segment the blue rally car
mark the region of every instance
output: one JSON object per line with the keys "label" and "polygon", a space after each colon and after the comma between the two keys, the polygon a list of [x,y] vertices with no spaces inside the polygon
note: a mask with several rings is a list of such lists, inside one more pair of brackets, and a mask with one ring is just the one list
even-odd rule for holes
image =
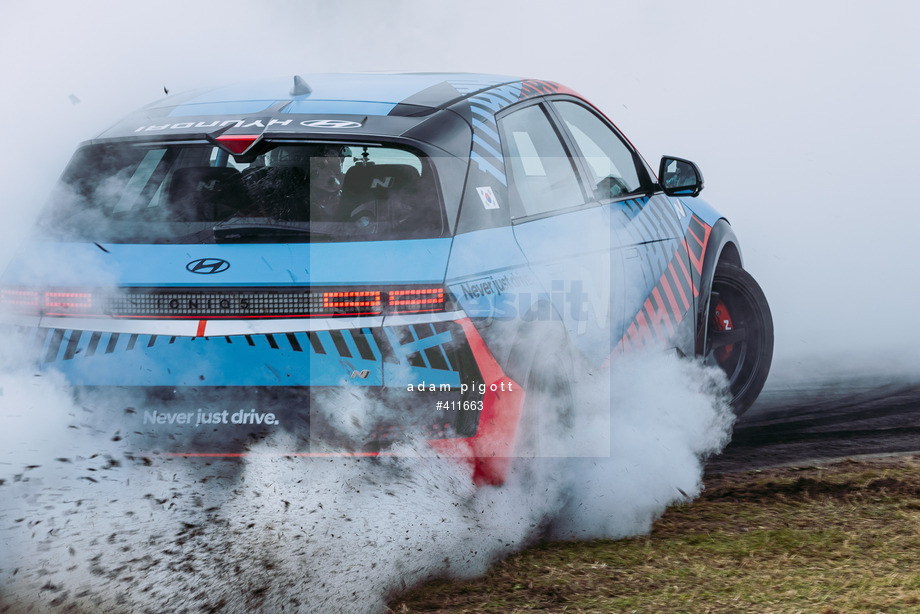
{"label": "blue rally car", "polygon": [[565,426],[572,410],[572,378],[583,372],[603,373],[619,355],[644,348],[676,349],[724,369],[738,413],[754,402],[768,374],[773,348],[772,319],[762,291],[743,267],[738,241],[726,220],[698,197],[704,180],[693,162],[665,156],[656,174],[609,120],[574,92],[554,82],[475,74],[319,74],[171,95],[145,107],[79,147],[36,226],[0,279],[3,326],[28,347],[37,370],[62,373],[93,426],[126,439],[134,450],[174,455],[241,455],[262,439],[284,437],[289,454],[387,455],[394,443],[420,437],[439,452],[469,459],[477,483],[501,483],[520,439],[533,438],[533,423]]}

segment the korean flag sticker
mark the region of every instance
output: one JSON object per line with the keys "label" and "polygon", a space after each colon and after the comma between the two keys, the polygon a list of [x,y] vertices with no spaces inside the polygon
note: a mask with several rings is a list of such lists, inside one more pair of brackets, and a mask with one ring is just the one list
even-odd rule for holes
{"label": "korean flag sticker", "polygon": [[487,186],[485,187],[478,187],[476,188],[480,198],[482,201],[485,209],[498,209],[499,205],[491,187]]}

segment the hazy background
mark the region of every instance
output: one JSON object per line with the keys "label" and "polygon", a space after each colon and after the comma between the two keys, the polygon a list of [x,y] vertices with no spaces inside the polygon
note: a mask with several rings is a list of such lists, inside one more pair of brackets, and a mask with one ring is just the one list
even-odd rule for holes
{"label": "hazy background", "polygon": [[[0,266],[7,259],[78,142],[90,138],[135,108],[171,92],[259,77],[325,71],[482,71],[558,80],[587,96],[621,127],[654,167],[663,153],[694,159],[707,177],[703,196],[729,217],[742,241],[747,266],[763,285],[775,313],[777,354],[770,386],[793,385],[798,377],[854,372],[920,374],[920,328],[915,317],[919,295],[914,250],[920,217],[912,189],[918,158],[918,6],[905,3],[684,1],[450,3],[413,1],[221,2],[45,2],[33,5],[0,0],[0,119],[3,123],[0,159]],[[724,444],[726,410],[713,400],[707,375],[694,365],[660,356],[616,371],[609,403],[615,428],[611,459],[562,478],[558,471],[532,471],[540,487],[512,478],[504,489],[473,489],[455,463],[409,466],[407,461],[331,465],[304,484],[304,467],[285,458],[250,460],[232,490],[196,467],[132,467],[112,436],[106,453],[76,458],[83,436],[98,447],[100,439],[70,426],[81,418],[53,381],[0,373],[6,437],[0,448],[50,463],[0,462],[0,470],[22,473],[6,484],[0,512],[0,581],[15,570],[15,586],[0,585],[0,603],[41,603],[54,597],[52,582],[76,593],[85,584],[99,610],[126,594],[158,611],[177,594],[230,599],[229,611],[253,611],[247,586],[276,606],[300,596],[324,611],[353,609],[355,600],[379,611],[392,593],[433,574],[476,575],[493,560],[540,536],[550,521],[560,537],[618,536],[644,532],[667,504],[699,493],[700,457]],[[179,577],[169,570],[205,551],[199,571]],[[323,501],[328,513],[313,514]]]}
{"label": "hazy background", "polygon": [[559,80],[592,100],[618,124],[654,167],[663,153],[691,158],[701,166],[707,183],[703,196],[730,219],[741,239],[747,266],[764,286],[776,321],[777,374],[814,364],[826,371],[847,360],[864,368],[920,372],[917,274],[913,246],[920,221],[914,190],[920,128],[918,71],[920,6],[906,2],[777,1],[535,2],[322,1],[308,2],[157,2],[143,6],[121,2],[2,3],[0,26],[3,140],[0,175],[4,187],[1,261],[80,139],[90,138],[125,113],[162,95],[164,85],[172,92],[255,77],[323,71],[483,71]]}

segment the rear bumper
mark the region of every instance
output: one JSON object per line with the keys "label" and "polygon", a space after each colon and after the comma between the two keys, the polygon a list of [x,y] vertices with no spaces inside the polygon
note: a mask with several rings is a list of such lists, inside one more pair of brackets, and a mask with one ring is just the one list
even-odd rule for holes
{"label": "rear bumper", "polygon": [[[28,360],[40,371],[58,371],[68,380],[91,428],[122,439],[134,453],[207,456],[238,456],[250,454],[258,442],[271,438],[278,453],[305,456],[390,454],[393,443],[424,439],[440,454],[464,459],[472,465],[476,483],[501,484],[508,470],[523,401],[523,390],[503,372],[469,319],[451,313],[438,317],[404,318],[387,323],[353,319],[331,319],[300,322],[221,322],[212,329],[229,333],[222,335],[176,335],[152,322],[114,322],[120,328],[108,331],[105,320],[82,322],[64,318],[35,326],[17,327]],[[212,331],[210,324],[196,328],[195,333]]]}

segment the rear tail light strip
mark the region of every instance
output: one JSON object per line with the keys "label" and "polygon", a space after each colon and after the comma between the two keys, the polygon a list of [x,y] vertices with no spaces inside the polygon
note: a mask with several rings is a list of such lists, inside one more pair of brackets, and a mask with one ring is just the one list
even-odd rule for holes
{"label": "rear tail light strip", "polygon": [[31,315],[169,319],[233,319],[368,316],[441,312],[454,308],[453,303],[443,287],[422,287],[424,288],[318,289],[295,291],[289,288],[231,289],[141,289],[76,291],[9,288],[0,289],[0,310],[10,313]]}

